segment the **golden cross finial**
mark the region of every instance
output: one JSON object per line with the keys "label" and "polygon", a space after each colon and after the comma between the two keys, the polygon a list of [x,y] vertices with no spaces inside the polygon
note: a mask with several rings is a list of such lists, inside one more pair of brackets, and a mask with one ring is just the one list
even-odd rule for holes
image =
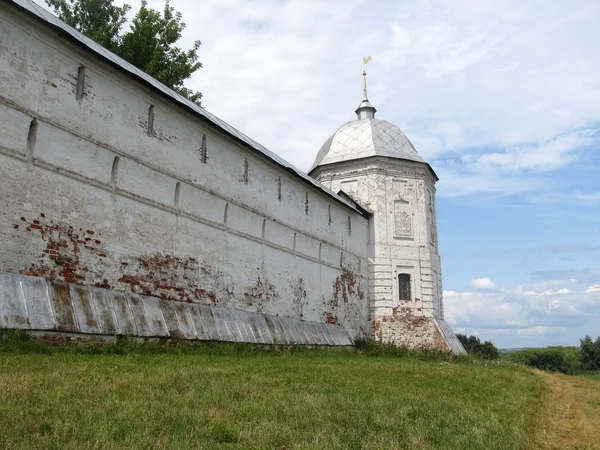
{"label": "golden cross finial", "polygon": [[366,64],[373,59],[372,58],[371,56],[367,56],[369,57],[363,57],[363,96],[364,100],[367,100],[367,92],[366,73]]}

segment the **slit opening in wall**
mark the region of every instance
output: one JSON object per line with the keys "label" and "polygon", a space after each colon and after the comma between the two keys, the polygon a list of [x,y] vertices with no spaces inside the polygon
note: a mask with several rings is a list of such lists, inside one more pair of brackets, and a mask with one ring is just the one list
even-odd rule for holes
{"label": "slit opening in wall", "polygon": [[344,267],[343,266],[343,262],[344,252],[340,252],[340,268]]}
{"label": "slit opening in wall", "polygon": [[308,192],[305,192],[305,214],[308,215],[309,213],[309,201]]}
{"label": "slit opening in wall", "polygon": [[84,94],[85,75],[86,69],[84,66],[79,66],[77,75],[76,92],[76,100],[81,100]]}
{"label": "slit opening in wall", "polygon": [[148,136],[153,137],[154,135],[154,106],[152,105],[151,104],[148,110],[148,119],[147,132]]}
{"label": "slit opening in wall", "polygon": [[115,156],[113,160],[113,162],[111,170],[111,184],[116,185],[117,180],[119,163],[120,159],[119,156]]}
{"label": "slit opening in wall", "polygon": [[320,260],[322,256],[322,243],[319,243],[319,251],[318,256]]}
{"label": "slit opening in wall", "polygon": [[281,177],[278,177],[278,200],[281,201],[282,199],[282,190],[281,181]]}
{"label": "slit opening in wall", "polygon": [[228,215],[229,203],[226,203],[224,210],[224,213],[223,222],[226,227],[227,223]]}
{"label": "slit opening in wall", "polygon": [[174,201],[174,205],[178,210],[179,206],[180,190],[181,186],[181,182],[177,182],[175,188]]}
{"label": "slit opening in wall", "polygon": [[202,163],[206,164],[207,162],[207,141],[206,134],[203,134],[202,136],[201,147],[201,159]]}
{"label": "slit opening in wall", "polygon": [[348,216],[347,221],[348,219],[347,225],[348,231],[348,235],[351,236],[352,230],[352,221],[351,216]]}
{"label": "slit opening in wall", "polygon": [[248,160],[249,159],[245,158],[244,163],[244,169],[243,182],[246,184],[248,184],[249,178],[249,165]]}
{"label": "slit opening in wall", "polygon": [[30,123],[27,139],[26,149],[28,161],[33,161],[33,153],[37,138],[38,122],[35,118]]}
{"label": "slit opening in wall", "polygon": [[296,245],[297,237],[297,233],[294,233],[293,242],[293,250],[296,251]]}
{"label": "slit opening in wall", "polygon": [[332,223],[331,206],[332,205],[328,205],[328,224],[331,225]]}
{"label": "slit opening in wall", "polygon": [[266,233],[266,219],[263,219],[262,228],[262,239],[265,239]]}

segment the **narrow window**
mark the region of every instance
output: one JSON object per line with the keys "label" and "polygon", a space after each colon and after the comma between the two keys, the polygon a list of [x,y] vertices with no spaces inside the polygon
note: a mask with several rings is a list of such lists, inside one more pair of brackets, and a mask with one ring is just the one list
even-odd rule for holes
{"label": "narrow window", "polygon": [[344,267],[343,266],[344,253],[342,252],[340,252],[340,268]]}
{"label": "narrow window", "polygon": [[228,213],[229,203],[226,203],[224,210],[224,215],[223,222],[225,226],[227,225]]}
{"label": "narrow window", "polygon": [[398,275],[399,295],[399,301],[411,301],[411,285],[410,274],[403,273]]}
{"label": "narrow window", "polygon": [[318,256],[320,260],[322,256],[322,243],[319,243],[319,251]]}
{"label": "narrow window", "polygon": [[117,181],[119,162],[120,158],[118,157],[120,156],[115,156],[113,162],[111,170],[111,183],[114,187],[116,185]]}
{"label": "narrow window", "polygon": [[266,219],[263,219],[262,230],[262,239],[265,239],[266,233]]}
{"label": "narrow window", "polygon": [[249,178],[249,167],[248,160],[249,159],[245,158],[244,165],[244,169],[243,182],[246,184],[248,184]]}
{"label": "narrow window", "polygon": [[328,224],[331,225],[332,223],[331,206],[332,205],[328,205]]}
{"label": "narrow window", "polygon": [[154,107],[152,104],[149,108],[148,113],[148,119],[147,132],[148,136],[153,137],[154,135]]}
{"label": "narrow window", "polygon": [[306,192],[305,195],[305,214],[308,215],[309,213],[309,205],[308,192]]}
{"label": "narrow window", "polygon": [[174,199],[174,204],[176,208],[179,208],[179,204],[180,192],[181,183],[179,182],[176,183]]}
{"label": "narrow window", "polygon": [[348,232],[349,236],[351,236],[352,230],[352,223],[351,216],[348,216],[348,224],[347,222]]}
{"label": "narrow window", "polygon": [[83,65],[78,68],[77,80],[76,89],[76,100],[80,100],[83,96],[84,95],[84,91],[85,75],[86,69]]}
{"label": "narrow window", "polygon": [[296,251],[296,247],[297,233],[294,233],[293,242],[293,250]]}
{"label": "narrow window", "polygon": [[30,123],[27,139],[26,153],[28,161],[31,162],[33,161],[33,155],[34,149],[36,142],[37,137],[38,123],[36,119],[33,119]]}
{"label": "narrow window", "polygon": [[281,181],[281,177],[278,177],[278,200],[281,201],[282,199],[282,190]]}
{"label": "narrow window", "polygon": [[202,163],[206,164],[207,162],[207,139],[205,134],[204,133],[202,137],[201,148],[201,159]]}

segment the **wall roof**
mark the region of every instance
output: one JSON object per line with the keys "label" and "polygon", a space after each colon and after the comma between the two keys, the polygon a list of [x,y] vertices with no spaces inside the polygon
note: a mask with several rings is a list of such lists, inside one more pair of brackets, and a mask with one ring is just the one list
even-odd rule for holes
{"label": "wall roof", "polygon": [[302,181],[321,191],[328,196],[359,214],[362,212],[323,185],[266,148],[205,109],[190,101],[144,72],[108,50],[66,24],[44,8],[30,0],[8,0],[8,3],[29,14],[46,26],[114,66],[134,77],[154,90],[180,106],[192,111],[196,115],[208,122],[246,147],[257,152]]}

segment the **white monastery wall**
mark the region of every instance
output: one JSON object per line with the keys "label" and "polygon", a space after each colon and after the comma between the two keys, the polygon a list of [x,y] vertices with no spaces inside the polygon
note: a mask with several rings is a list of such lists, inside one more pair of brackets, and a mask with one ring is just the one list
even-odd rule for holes
{"label": "white monastery wall", "polygon": [[0,268],[0,272],[43,277],[49,280],[90,286],[285,317],[343,325],[352,337],[367,334],[369,308],[367,294],[369,224],[359,212],[294,174],[164,96],[6,4],[0,4]]}

